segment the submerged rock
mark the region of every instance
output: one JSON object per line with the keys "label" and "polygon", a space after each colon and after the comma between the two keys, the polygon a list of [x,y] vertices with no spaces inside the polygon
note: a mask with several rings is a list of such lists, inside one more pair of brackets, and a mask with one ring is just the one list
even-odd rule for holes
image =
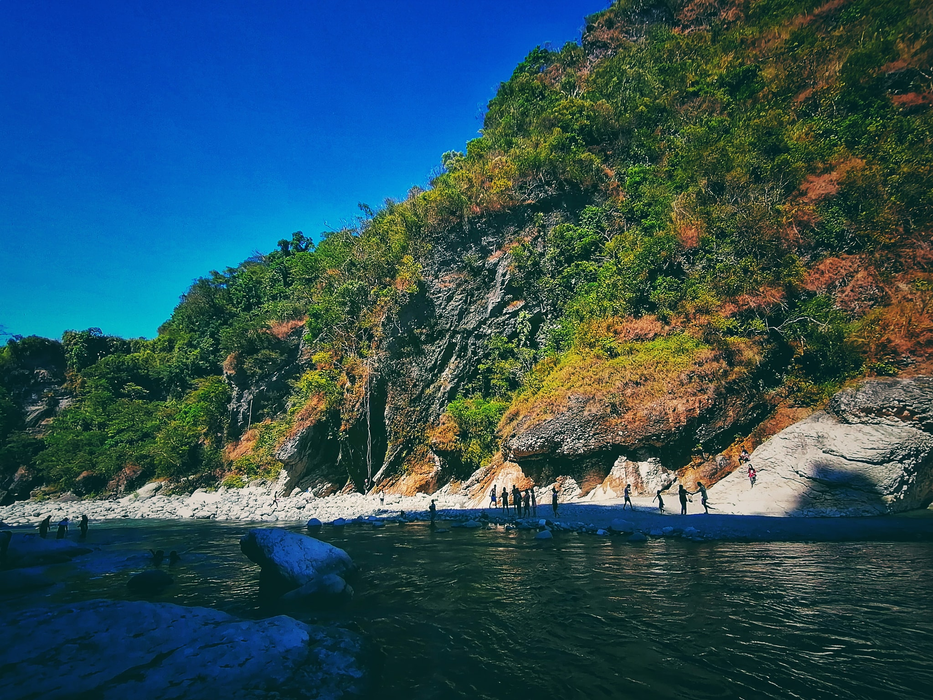
{"label": "submerged rock", "polygon": [[553,540],[553,535],[549,530],[545,530],[540,532],[535,536],[535,540],[544,541]]}
{"label": "submerged rock", "polygon": [[631,533],[635,531],[635,525],[630,521],[622,519],[613,519],[609,528],[612,532],[619,533]]}
{"label": "submerged rock", "polygon": [[127,586],[132,592],[141,594],[152,593],[157,593],[165,589],[174,582],[173,577],[162,570],[154,569],[142,572],[131,577],[127,582]]}
{"label": "submerged rock", "polygon": [[325,603],[332,604],[336,602],[348,602],[352,599],[354,592],[352,587],[340,576],[333,574],[329,574],[313,580],[306,584],[283,595],[281,600],[290,601],[299,601],[312,605]]}
{"label": "submerged rock", "polygon": [[215,610],[142,602],[95,601],[29,610],[4,616],[0,622],[6,636],[18,642],[0,649],[5,700],[39,697],[50,699],[84,696],[105,700],[178,698],[211,700],[268,697],[273,693],[295,698],[335,698],[361,693],[365,675],[359,661],[362,644],[359,637],[345,630],[308,625],[284,616],[255,621],[242,620]]}
{"label": "submerged rock", "polygon": [[255,529],[248,532],[240,541],[241,551],[252,561],[260,565],[264,582],[287,591],[298,588],[327,575],[333,575],[343,578],[356,572],[356,566],[345,551],[309,536],[280,529]]}

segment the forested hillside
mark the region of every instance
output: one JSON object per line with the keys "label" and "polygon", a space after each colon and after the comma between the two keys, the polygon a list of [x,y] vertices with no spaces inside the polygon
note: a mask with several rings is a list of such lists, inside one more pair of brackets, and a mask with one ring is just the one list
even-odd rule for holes
{"label": "forested hillside", "polygon": [[0,350],[0,488],[19,498],[40,485],[84,494],[116,492],[159,476],[192,485],[239,485],[288,470],[287,488],[362,488],[365,481],[431,490],[495,460],[511,459],[530,472],[607,470],[616,456],[637,450],[680,470],[705,451],[721,450],[752,433],[779,408],[815,407],[853,377],[930,371],[933,334],[933,6],[927,0],[624,0],[589,18],[581,42],[533,50],[488,105],[481,137],[446,155],[428,190],[413,188],[404,200],[362,210],[358,226],[311,237],[296,233],[268,253],[195,281],[153,340],[109,338],[94,329],[65,333],[61,343],[37,338],[14,339]]}

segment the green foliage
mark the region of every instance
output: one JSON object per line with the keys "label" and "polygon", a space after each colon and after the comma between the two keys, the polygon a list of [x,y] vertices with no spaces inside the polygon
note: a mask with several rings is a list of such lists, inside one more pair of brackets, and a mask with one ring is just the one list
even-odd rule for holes
{"label": "green foliage", "polygon": [[480,397],[459,398],[447,406],[446,414],[456,426],[458,434],[457,443],[457,450],[460,461],[472,471],[487,462],[498,448],[496,429],[505,411],[509,407],[507,402],[495,400],[486,400]]}

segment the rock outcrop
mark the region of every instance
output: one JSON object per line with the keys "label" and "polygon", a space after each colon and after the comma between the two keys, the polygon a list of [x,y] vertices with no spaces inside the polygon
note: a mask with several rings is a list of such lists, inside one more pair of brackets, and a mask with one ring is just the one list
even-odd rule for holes
{"label": "rock outcrop", "polygon": [[345,587],[338,585],[337,578],[343,580],[356,572],[356,566],[345,551],[309,536],[275,528],[250,530],[240,541],[241,551],[252,561],[260,565],[262,583],[275,591],[286,592],[308,586],[308,594],[323,595],[329,592],[342,597],[346,594]]}
{"label": "rock outcrop", "polygon": [[29,610],[5,616],[0,623],[7,639],[18,640],[0,648],[0,666],[3,670],[3,695],[5,699],[94,697],[102,700],[132,697],[147,698],[228,699],[282,696],[297,698],[336,698],[356,695],[363,690],[364,673],[360,663],[361,638],[345,630],[308,625],[284,616],[254,621],[241,620],[219,611],[166,604],[96,600],[72,605]]}
{"label": "rock outcrop", "polygon": [[933,377],[917,377],[906,379],[874,379],[838,393],[826,408],[785,429],[767,441],[751,454],[751,463],[757,471],[756,485],[752,489],[744,469],[732,473],[710,491],[710,503],[720,511],[745,514],[801,515],[805,516],[870,515],[903,511],[924,506],[933,498]]}

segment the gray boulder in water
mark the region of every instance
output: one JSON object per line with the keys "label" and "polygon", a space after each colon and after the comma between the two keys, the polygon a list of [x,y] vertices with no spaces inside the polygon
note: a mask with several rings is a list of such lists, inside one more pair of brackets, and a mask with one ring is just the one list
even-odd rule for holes
{"label": "gray boulder in water", "polygon": [[69,540],[63,539],[43,539],[36,535],[23,535],[16,532],[11,539],[8,547],[5,564],[7,568],[20,568],[67,562],[75,557],[92,552],[91,548],[83,547]]}
{"label": "gray boulder in water", "polygon": [[155,593],[162,591],[174,582],[173,577],[164,571],[154,569],[142,572],[133,576],[128,580],[127,585],[132,592],[140,594]]}
{"label": "gray boulder in water", "polygon": [[751,463],[758,473],[753,489],[744,469],[734,472],[711,488],[709,497],[711,506],[726,513],[813,516],[864,516],[903,511],[925,506],[933,496],[933,377],[916,377],[905,379],[872,379],[836,394],[827,408],[783,430],[756,449],[751,456]]}
{"label": "gray boulder in water", "polygon": [[76,604],[28,610],[3,616],[0,625],[7,637],[18,642],[0,648],[4,699],[93,697],[103,700],[121,700],[125,698],[209,700],[281,696],[304,699],[345,697],[362,693],[365,677],[359,662],[362,647],[361,638],[345,630],[308,625],[284,616],[254,621],[242,620],[215,610],[152,603],[95,600]]}
{"label": "gray boulder in water", "polygon": [[347,553],[343,550],[309,536],[280,529],[252,529],[240,541],[241,551],[252,561],[260,565],[263,582],[288,591],[296,589],[329,575],[344,579],[356,572],[356,567]]}

